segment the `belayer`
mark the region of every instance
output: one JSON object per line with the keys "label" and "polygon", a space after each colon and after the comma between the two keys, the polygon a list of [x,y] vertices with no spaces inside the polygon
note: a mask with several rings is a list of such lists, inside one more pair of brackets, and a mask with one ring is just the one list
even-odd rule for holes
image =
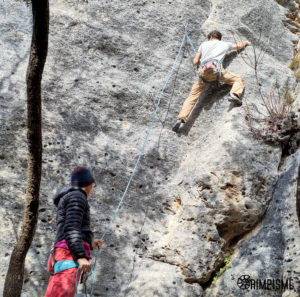
{"label": "belayer", "polygon": [[219,31],[215,30],[208,34],[208,41],[203,42],[200,46],[193,60],[193,64],[198,67],[198,74],[199,78],[195,81],[188,97],[185,101],[180,112],[179,113],[177,118],[178,122],[177,124],[185,123],[187,121],[190,114],[206,84],[206,83],[218,80],[223,83],[232,85],[229,101],[230,101],[240,106],[242,103],[241,97],[244,89],[244,81],[241,77],[223,69],[222,63],[226,54],[232,50],[240,50],[251,44],[249,41],[242,41],[235,44],[228,42],[221,41],[222,35]]}
{"label": "belayer", "polygon": [[71,174],[71,186],[65,186],[59,189],[53,199],[57,209],[56,221],[57,225],[57,233],[55,243],[48,260],[48,270],[51,276],[50,277],[45,297],[74,297],[76,289],[76,276],[78,281],[82,272],[89,272],[91,268],[90,259],[90,253],[91,249],[101,248],[103,241],[99,239],[93,240],[93,234],[90,227],[90,212],[87,198],[91,195],[95,181],[91,172],[87,169],[83,167],[76,167]]}

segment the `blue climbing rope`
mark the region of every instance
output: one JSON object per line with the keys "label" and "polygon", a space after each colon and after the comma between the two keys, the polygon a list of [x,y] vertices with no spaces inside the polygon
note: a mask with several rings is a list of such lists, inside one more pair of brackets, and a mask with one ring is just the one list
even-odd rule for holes
{"label": "blue climbing rope", "polygon": [[[117,215],[122,204],[127,194],[129,188],[131,184],[136,171],[139,164],[152,129],[156,118],[161,100],[169,81],[173,74],[179,57],[186,39],[188,40],[194,52],[196,53],[194,46],[190,38],[186,32],[182,39],[175,59],[171,69],[170,70],[163,86],[159,94],[157,101],[155,110],[153,114],[152,119],[148,128],[146,136],[143,144],[138,155],[136,162],[131,174],[128,182],[119,203],[112,217],[101,238],[102,240],[105,237]],[[95,253],[95,260],[91,268],[91,273],[92,277],[90,297],[93,297],[94,283],[95,279],[94,272],[99,252],[98,248]],[[76,293],[75,297],[77,297],[77,282],[76,285]]]}
{"label": "blue climbing rope", "polygon": [[195,54],[196,54],[196,50],[194,46],[192,41],[187,33],[186,34],[187,40],[188,40]]}
{"label": "blue climbing rope", "polygon": [[150,124],[143,144],[141,148],[136,162],[133,170],[130,177],[124,192],[120,201],[110,221],[101,238],[103,240],[105,236],[109,230],[119,210],[128,191],[130,185],[135,174],[136,170],[138,166],[148,139],[153,126],[153,124],[156,118],[159,107],[161,100],[163,94],[169,81],[172,76],[175,69],[176,64],[179,57],[186,38],[188,34],[184,34],[176,57],[172,67],[166,80],[159,94],[155,110]]}

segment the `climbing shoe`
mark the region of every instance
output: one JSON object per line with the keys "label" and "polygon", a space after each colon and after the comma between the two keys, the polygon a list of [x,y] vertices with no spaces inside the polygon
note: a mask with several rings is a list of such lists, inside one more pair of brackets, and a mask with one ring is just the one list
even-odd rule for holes
{"label": "climbing shoe", "polygon": [[177,120],[176,124],[175,125],[172,129],[174,132],[178,132],[178,131],[184,124],[185,123],[181,121],[183,120]]}
{"label": "climbing shoe", "polygon": [[228,100],[238,106],[241,106],[242,104],[242,100],[235,96],[230,96],[228,99]]}

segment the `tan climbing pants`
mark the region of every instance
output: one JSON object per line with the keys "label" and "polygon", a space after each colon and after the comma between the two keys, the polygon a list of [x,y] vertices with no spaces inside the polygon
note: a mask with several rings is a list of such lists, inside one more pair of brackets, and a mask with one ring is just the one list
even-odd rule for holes
{"label": "tan climbing pants", "polygon": [[[185,101],[180,112],[179,113],[177,119],[186,122],[191,112],[202,92],[206,84],[206,82],[202,81],[200,77],[200,80],[195,81],[188,97]],[[235,96],[241,98],[244,88],[244,80],[240,77],[226,70],[225,70],[221,77],[219,79],[220,82],[227,84],[232,85],[231,91],[230,92],[231,96]]]}

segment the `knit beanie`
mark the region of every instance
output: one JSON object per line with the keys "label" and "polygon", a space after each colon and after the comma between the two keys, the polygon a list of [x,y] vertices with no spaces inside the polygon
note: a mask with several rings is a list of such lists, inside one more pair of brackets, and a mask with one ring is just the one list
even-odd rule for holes
{"label": "knit beanie", "polygon": [[86,168],[82,167],[78,167],[74,169],[71,174],[71,185],[73,186],[84,187],[89,185],[95,182],[95,181],[91,172]]}

